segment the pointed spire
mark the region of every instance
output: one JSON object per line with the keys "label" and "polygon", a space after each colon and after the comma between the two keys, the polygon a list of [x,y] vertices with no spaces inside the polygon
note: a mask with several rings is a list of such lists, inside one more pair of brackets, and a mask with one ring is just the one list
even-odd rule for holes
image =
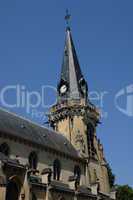
{"label": "pointed spire", "polygon": [[85,80],[82,74],[79,63],[78,59],[74,45],[70,28],[67,23],[66,35],[64,51],[63,58],[62,68],[61,73],[61,77],[60,82],[58,86],[59,98],[61,100],[75,99],[86,98],[87,94],[87,85]]}

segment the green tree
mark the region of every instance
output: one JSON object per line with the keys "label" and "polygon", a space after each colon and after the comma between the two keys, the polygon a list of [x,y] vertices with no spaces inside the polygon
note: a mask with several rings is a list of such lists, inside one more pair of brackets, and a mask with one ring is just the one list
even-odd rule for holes
{"label": "green tree", "polygon": [[117,186],[116,192],[118,192],[116,194],[117,200],[133,200],[133,190],[130,186],[126,185],[122,186]]}
{"label": "green tree", "polygon": [[113,173],[111,168],[109,164],[107,164],[107,168],[109,180],[110,187],[113,188],[115,183],[115,175]]}

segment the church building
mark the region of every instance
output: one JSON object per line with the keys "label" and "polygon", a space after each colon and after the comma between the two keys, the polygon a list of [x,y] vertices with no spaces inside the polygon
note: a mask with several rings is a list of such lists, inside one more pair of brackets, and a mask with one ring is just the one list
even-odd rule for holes
{"label": "church building", "polygon": [[100,122],[100,114],[97,108],[90,101],[88,97],[88,85],[82,73],[76,52],[72,37],[71,29],[67,25],[65,44],[63,56],[62,68],[59,82],[57,86],[57,103],[50,108],[48,115],[48,121],[51,128],[47,128],[17,115],[9,112],[1,108],[0,111],[0,200],[111,200],[115,199],[115,192],[112,191],[109,183],[109,179],[107,167],[107,162],[104,155],[103,147],[100,141],[97,137],[96,131],[97,127]]}

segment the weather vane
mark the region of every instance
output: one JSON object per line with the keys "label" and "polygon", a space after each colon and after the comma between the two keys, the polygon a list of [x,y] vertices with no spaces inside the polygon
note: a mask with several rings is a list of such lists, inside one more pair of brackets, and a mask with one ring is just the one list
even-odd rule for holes
{"label": "weather vane", "polygon": [[68,9],[66,10],[66,14],[65,18],[67,26],[69,26],[69,23],[71,16],[69,13]]}

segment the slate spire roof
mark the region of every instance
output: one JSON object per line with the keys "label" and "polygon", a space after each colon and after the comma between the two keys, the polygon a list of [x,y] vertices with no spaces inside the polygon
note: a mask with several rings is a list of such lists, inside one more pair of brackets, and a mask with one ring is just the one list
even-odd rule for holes
{"label": "slate spire roof", "polygon": [[76,99],[80,99],[83,94],[82,93],[82,89],[81,87],[83,82],[86,83],[82,74],[82,72],[79,63],[76,51],[72,37],[72,35],[70,27],[67,27],[66,31],[65,48],[64,46],[63,60],[61,72],[61,76],[58,88],[60,98],[62,96],[61,92],[60,88],[61,90],[62,85],[66,85],[67,87],[67,91],[64,95],[63,93],[63,98]]}

